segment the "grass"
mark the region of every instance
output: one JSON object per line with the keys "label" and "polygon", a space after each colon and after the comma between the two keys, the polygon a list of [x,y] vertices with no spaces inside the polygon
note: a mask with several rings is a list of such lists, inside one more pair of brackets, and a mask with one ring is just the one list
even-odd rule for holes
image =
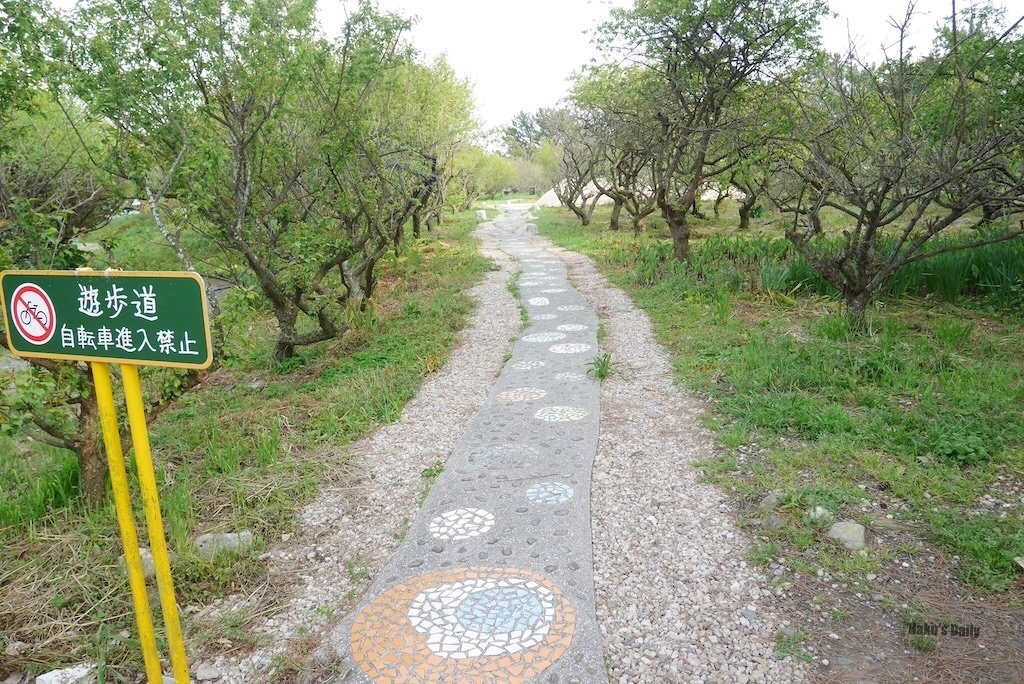
{"label": "grass", "polygon": [[[235,331],[230,362],[157,418],[151,429],[168,540],[172,553],[178,601],[181,607],[203,605],[227,593],[253,591],[266,581],[266,563],[260,559],[268,541],[293,528],[299,507],[313,498],[323,483],[346,476],[346,447],[374,427],[394,420],[428,374],[442,365],[457,333],[474,307],[466,292],[488,268],[469,235],[476,225],[472,213],[464,213],[430,237],[382,263],[376,307],[343,340],[301,350],[298,360],[284,367],[267,365],[274,338],[271,316],[254,305]],[[67,458],[54,452],[0,440],[0,651],[13,640],[31,645],[20,657],[5,657],[5,668],[37,672],[86,661],[103,662],[110,673],[140,668],[141,659],[136,641],[119,635],[135,631],[127,581],[118,561],[121,552],[112,506],[89,511],[67,496],[72,487]],[[224,554],[211,561],[199,557],[192,548],[195,537],[204,532],[250,529],[260,541],[247,555]],[[185,620],[193,643],[213,642],[225,633],[243,634],[249,622],[224,624],[216,634]],[[346,568],[354,578],[365,575],[365,563],[357,557]]]}
{"label": "grass", "polygon": [[[820,505],[843,517],[862,518],[864,501],[905,506],[900,515],[958,559],[958,573],[966,585],[985,591],[1005,590],[1020,577],[1012,557],[1024,554],[1021,508],[1013,507],[993,513],[979,512],[978,499],[999,484],[1024,480],[1024,359],[1018,354],[1024,338],[1021,316],[987,297],[948,304],[940,297],[887,296],[871,313],[871,334],[853,334],[835,298],[804,287],[794,291],[773,276],[755,277],[754,265],[784,258],[766,228],[752,229],[749,237],[720,236],[711,220],[697,229],[705,236],[694,241],[694,270],[661,259],[668,245],[667,234],[656,222],[638,241],[631,233],[581,229],[568,211],[542,208],[536,223],[558,245],[586,253],[650,315],[658,339],[670,352],[678,378],[690,389],[712,397],[715,410],[708,422],[728,447],[758,446],[742,463],[730,455],[703,464],[706,479],[730,488],[751,504],[773,489],[785,492],[784,525],[771,540],[818,553],[832,553],[821,530],[800,520],[807,508]],[[607,220],[601,207],[594,225]],[[869,508],[869,515],[882,516],[880,508]]]}
{"label": "grass", "polygon": [[613,367],[612,355],[609,353],[604,353],[593,358],[588,364],[587,374],[597,379],[602,381],[608,377],[612,371]]}

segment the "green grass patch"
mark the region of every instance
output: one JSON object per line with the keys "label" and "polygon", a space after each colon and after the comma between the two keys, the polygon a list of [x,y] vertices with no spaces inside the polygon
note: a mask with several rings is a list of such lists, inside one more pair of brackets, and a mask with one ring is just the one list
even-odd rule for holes
{"label": "green grass patch", "polygon": [[[678,379],[692,390],[713,396],[716,412],[708,421],[726,447],[755,442],[762,448],[741,465],[728,455],[702,464],[707,480],[732,488],[752,500],[772,490],[786,491],[794,519],[816,504],[848,517],[860,517],[861,484],[909,506],[902,514],[953,555],[961,556],[960,577],[970,586],[989,591],[1006,588],[1020,576],[1011,559],[1022,554],[1020,507],[997,520],[975,514],[976,502],[1000,477],[1012,482],[1024,479],[1024,403],[1024,328],[1019,312],[997,306],[991,296],[948,303],[938,296],[912,298],[934,290],[907,287],[885,296],[871,316],[871,332],[853,335],[836,298],[807,287],[791,287],[760,267],[790,261],[789,247],[764,224],[741,236],[720,227],[723,221],[697,222],[691,265],[671,261],[667,234],[659,221],[652,221],[648,233],[636,239],[630,232],[581,228],[565,209],[541,209],[536,224],[559,245],[586,254],[650,316],[658,339],[670,352]],[[819,532],[794,523],[777,534],[798,548],[825,547]],[[608,209],[599,208],[593,225],[603,225]],[[977,291],[968,286],[959,296]]]}

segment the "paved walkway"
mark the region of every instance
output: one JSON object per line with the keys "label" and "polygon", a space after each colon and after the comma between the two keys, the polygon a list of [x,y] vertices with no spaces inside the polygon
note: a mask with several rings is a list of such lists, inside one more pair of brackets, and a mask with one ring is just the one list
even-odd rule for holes
{"label": "paved walkway", "polygon": [[605,682],[601,641],[595,618],[590,513],[591,471],[598,441],[599,385],[585,374],[589,362],[597,353],[597,318],[588,303],[569,285],[564,264],[532,239],[524,208],[513,206],[481,231],[485,239],[521,261],[523,270],[518,283],[529,321],[484,406],[470,423],[411,526],[404,543],[353,612],[333,632],[329,641],[343,664],[341,681],[406,682],[467,682],[486,681]]}

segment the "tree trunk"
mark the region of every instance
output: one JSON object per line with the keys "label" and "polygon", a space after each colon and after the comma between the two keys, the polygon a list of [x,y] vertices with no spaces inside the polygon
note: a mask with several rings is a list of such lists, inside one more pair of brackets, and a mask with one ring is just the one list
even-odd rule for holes
{"label": "tree trunk", "polygon": [[276,343],[272,361],[276,363],[279,363],[295,355],[295,345],[288,336],[280,335]]}
{"label": "tree trunk", "polygon": [[98,409],[94,397],[83,401],[81,405],[78,429],[75,441],[75,449],[79,465],[81,491],[90,506],[96,506],[102,503],[105,498],[107,469],[103,453],[100,447]]}
{"label": "tree trunk", "polygon": [[412,220],[413,234],[414,238],[419,239],[421,236],[422,221],[422,217],[421,212],[417,211],[412,214]]}
{"label": "tree trunk", "polygon": [[740,221],[739,226],[739,230],[743,231],[749,229],[750,215],[752,210],[756,202],[756,195],[745,193],[744,199],[741,203],[739,209],[739,217]]}
{"label": "tree trunk", "polygon": [[685,212],[681,212],[675,219],[667,219],[673,240],[673,253],[676,260],[681,261],[689,261],[689,245],[690,229]]}
{"label": "tree trunk", "polygon": [[668,225],[673,239],[673,252],[676,260],[689,261],[689,245],[690,229],[687,215],[691,202],[683,202],[683,209],[678,208],[668,201],[666,191],[663,189],[658,191],[657,202],[662,214]]}
{"label": "tree trunk", "polygon": [[632,225],[633,231],[635,236],[640,236],[643,230],[643,216],[639,215],[632,215]]}
{"label": "tree trunk", "polygon": [[858,332],[864,332],[867,328],[867,307],[871,300],[871,295],[866,291],[856,295],[851,293],[846,296],[846,300],[848,309],[848,314],[851,330]]}
{"label": "tree trunk", "polygon": [[618,231],[620,228],[620,215],[622,211],[624,202],[615,198],[611,216],[609,227],[612,230]]}

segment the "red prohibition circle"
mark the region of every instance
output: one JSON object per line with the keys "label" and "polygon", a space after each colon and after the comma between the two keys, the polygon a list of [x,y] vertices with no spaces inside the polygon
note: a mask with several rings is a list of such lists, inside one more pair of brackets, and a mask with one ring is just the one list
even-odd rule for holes
{"label": "red prohibition circle", "polygon": [[[56,318],[54,305],[46,292],[33,283],[26,283],[17,287],[12,294],[11,311],[12,320],[19,334],[30,343],[37,345],[45,344],[53,337],[56,327]],[[46,308],[44,315],[29,305],[25,298],[27,294],[36,295]],[[34,322],[42,329],[42,333],[31,333],[27,327]],[[29,323],[24,323],[20,315],[26,313],[30,316]],[[19,305],[23,308],[19,312]]]}

